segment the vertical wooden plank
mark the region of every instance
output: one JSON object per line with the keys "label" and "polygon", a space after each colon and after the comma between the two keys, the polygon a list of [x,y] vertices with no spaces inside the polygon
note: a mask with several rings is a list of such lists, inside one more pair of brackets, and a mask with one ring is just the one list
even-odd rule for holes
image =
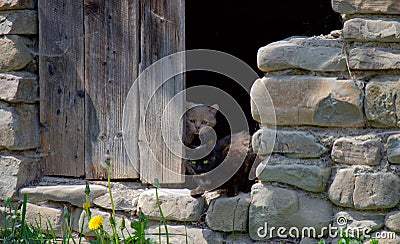
{"label": "vertical wooden plank", "polygon": [[128,92],[137,76],[139,59],[138,11],[139,1],[125,0],[85,0],[85,7],[85,86],[87,94],[85,101],[85,154],[86,176],[90,179],[106,178],[107,172],[100,164],[107,150],[109,150],[112,160],[111,177],[115,179],[130,178],[138,178],[138,174],[135,170],[139,161],[138,154],[130,162],[124,147],[122,129],[123,106]]}
{"label": "vertical wooden plank", "polygon": [[[184,181],[183,172],[181,158],[174,155],[167,147],[164,140],[170,143],[176,139],[168,128],[175,126],[182,131],[182,124],[177,124],[176,120],[182,114],[184,107],[184,99],[180,98],[172,100],[175,95],[184,89],[183,74],[168,80],[165,76],[171,70],[179,70],[178,66],[185,64],[183,59],[181,63],[171,64],[167,62],[159,69],[153,72],[145,72],[145,77],[139,81],[140,105],[139,145],[140,157],[140,176],[142,182],[152,183],[154,178],[158,178],[161,183],[180,183]],[[140,71],[144,71],[147,67],[162,58],[170,54],[184,50],[184,14],[185,10],[184,5],[184,0],[145,0],[141,2],[141,48]],[[167,129],[163,136],[161,132],[162,123]],[[172,101],[173,105],[167,107],[167,104]],[[182,148],[174,148],[176,149],[182,153]],[[163,113],[167,114],[163,118]]]}
{"label": "vertical wooden plank", "polygon": [[84,93],[83,74],[84,41],[83,36],[83,2],[79,0],[68,1],[40,0],[38,4],[39,20],[39,56],[40,94],[40,119],[42,127],[40,136],[42,151],[47,157],[42,158],[44,175],[80,176],[84,175],[84,125],[83,120],[85,91]]}

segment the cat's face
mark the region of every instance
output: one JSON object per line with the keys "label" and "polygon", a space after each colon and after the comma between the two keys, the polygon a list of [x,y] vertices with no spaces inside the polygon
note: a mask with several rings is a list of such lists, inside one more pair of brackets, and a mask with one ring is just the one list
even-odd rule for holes
{"label": "cat's face", "polygon": [[213,106],[201,105],[195,106],[189,109],[186,113],[186,127],[187,133],[198,135],[201,129],[206,126],[213,127],[216,125],[216,114],[219,108],[217,104],[211,105]]}
{"label": "cat's face", "polygon": [[186,160],[186,166],[185,164],[186,169],[189,174],[200,174],[208,172],[212,170],[216,165],[216,158],[213,152],[212,153],[205,157],[201,159],[197,160]]}

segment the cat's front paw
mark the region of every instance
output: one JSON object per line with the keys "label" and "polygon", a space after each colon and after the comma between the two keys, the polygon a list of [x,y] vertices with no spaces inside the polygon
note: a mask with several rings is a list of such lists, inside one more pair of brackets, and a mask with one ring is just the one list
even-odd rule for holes
{"label": "cat's front paw", "polygon": [[190,193],[190,194],[192,197],[196,197],[196,198],[201,196],[205,191],[200,187],[202,186],[198,186],[197,188],[191,190]]}

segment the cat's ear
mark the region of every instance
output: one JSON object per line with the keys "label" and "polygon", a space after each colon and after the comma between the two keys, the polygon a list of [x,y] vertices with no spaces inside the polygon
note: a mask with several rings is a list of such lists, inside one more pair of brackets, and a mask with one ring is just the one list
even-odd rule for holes
{"label": "cat's ear", "polygon": [[210,107],[216,110],[219,110],[219,105],[217,104],[215,104]]}
{"label": "cat's ear", "polygon": [[213,104],[215,105],[210,106],[210,111],[215,113],[213,114],[216,114],[219,109],[219,105],[217,104]]}
{"label": "cat's ear", "polygon": [[196,104],[192,102],[186,101],[186,109],[190,109],[196,106],[198,104]]}

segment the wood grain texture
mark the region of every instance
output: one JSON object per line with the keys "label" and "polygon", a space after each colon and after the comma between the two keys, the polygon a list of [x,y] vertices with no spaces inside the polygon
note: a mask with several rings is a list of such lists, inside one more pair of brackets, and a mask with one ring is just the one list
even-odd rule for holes
{"label": "wood grain texture", "polygon": [[82,18],[83,14],[83,2],[77,0],[69,1],[67,5],[63,1],[41,0],[38,2],[39,22],[39,50],[40,100],[40,111],[41,131],[40,136],[43,155],[49,155],[42,159],[44,174],[47,175],[84,176],[84,122],[82,116],[84,112],[84,99],[83,68],[84,46]]}
{"label": "wood grain texture", "polygon": [[[43,153],[49,155],[42,159],[46,175],[84,176],[88,179],[106,179],[107,170],[101,166],[105,152],[109,150],[112,160],[111,179],[134,179],[139,177],[144,182],[152,183],[155,177],[162,183],[180,183],[184,180],[181,159],[168,150],[165,141],[175,152],[182,153],[180,139],[174,132],[182,130],[182,122],[176,119],[183,113],[185,96],[179,96],[170,104],[171,99],[185,88],[183,74],[168,80],[165,76],[172,71],[182,69],[184,61],[173,64],[165,64],[157,72],[146,74],[143,82],[133,83],[139,74],[156,61],[170,54],[184,50],[184,0],[162,1],[134,0],[73,0],[67,4],[62,1],[40,0],[39,4],[40,32],[40,69],[41,109],[40,118],[42,123],[41,138]],[[131,87],[133,91],[133,104],[127,112],[130,120],[123,122],[123,111],[125,100]],[[129,139],[130,159],[124,147],[123,133],[127,133]],[[127,123],[131,123],[128,131],[123,131]],[[164,135],[160,134],[162,126],[166,128]]]}
{"label": "wood grain texture", "polygon": [[[170,128],[182,130],[182,124],[177,123],[179,116],[183,115],[184,103],[184,96],[172,101],[173,105],[166,107],[175,95],[184,89],[184,84],[183,75],[176,76],[171,79],[167,76],[171,71],[180,69],[180,65],[184,65],[184,59],[182,62],[173,64],[166,62],[156,71],[144,73],[144,78],[140,80],[139,85],[140,107],[139,143],[140,159],[140,178],[142,182],[152,183],[156,177],[160,183],[180,183],[184,181],[181,158],[176,156],[167,148],[166,143],[171,144],[176,152],[182,153],[182,148],[180,145],[179,140]],[[141,1],[141,47],[140,72],[144,71],[147,67],[160,59],[176,52],[184,50],[184,0],[173,0],[169,1],[151,0]],[[162,125],[166,128],[165,133],[161,133]],[[162,116],[164,112],[167,116]]]}
{"label": "wood grain texture", "polygon": [[[138,155],[130,161],[124,147],[122,132],[123,107],[127,94],[138,74],[139,49],[138,8],[139,1],[123,0],[110,1],[102,0],[87,0],[85,4],[85,81],[85,87],[87,95],[85,101],[85,160],[86,178],[92,179],[107,178],[107,170],[100,165],[108,149],[112,158],[111,171],[112,179],[138,178],[138,173],[134,170],[139,168],[137,164],[134,168],[133,163],[138,164],[139,160]],[[133,142],[139,139],[132,138]]]}

